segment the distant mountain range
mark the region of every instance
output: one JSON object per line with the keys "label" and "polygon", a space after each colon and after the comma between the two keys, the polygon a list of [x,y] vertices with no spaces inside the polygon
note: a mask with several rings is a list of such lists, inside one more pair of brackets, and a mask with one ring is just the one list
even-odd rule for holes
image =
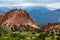
{"label": "distant mountain range", "polygon": [[[40,6],[42,7],[38,6],[34,6],[32,7],[24,7],[26,8],[22,7],[13,7],[16,9],[22,9],[27,11],[33,19],[35,19],[38,24],[44,24],[50,22],[55,23],[53,22],[58,22],[58,21],[60,17],[60,9],[52,10],[51,10],[46,7]],[[5,7],[0,7],[0,13],[2,13],[10,11],[12,9],[14,8],[12,7],[7,7],[9,8]]]}

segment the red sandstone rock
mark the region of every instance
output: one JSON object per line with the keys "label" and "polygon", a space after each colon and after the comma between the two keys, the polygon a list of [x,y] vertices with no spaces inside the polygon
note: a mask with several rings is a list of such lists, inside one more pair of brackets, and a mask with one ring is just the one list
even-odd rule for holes
{"label": "red sandstone rock", "polygon": [[47,25],[42,28],[47,29],[51,29],[60,28],[60,24],[58,24],[52,25],[52,23],[48,23]]}
{"label": "red sandstone rock", "polygon": [[4,24],[8,26],[9,25],[20,25],[18,24],[29,25],[35,27],[37,26],[36,22],[33,20],[25,10],[21,10],[20,8],[20,10],[14,9],[10,11],[3,14],[2,13],[3,16],[0,15],[0,23]]}

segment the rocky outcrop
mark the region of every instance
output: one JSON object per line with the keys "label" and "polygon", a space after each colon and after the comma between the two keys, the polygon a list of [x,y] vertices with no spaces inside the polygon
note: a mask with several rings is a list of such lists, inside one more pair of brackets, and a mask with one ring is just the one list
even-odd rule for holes
{"label": "rocky outcrop", "polygon": [[49,23],[42,28],[47,29],[49,30],[52,29],[60,28],[60,24]]}
{"label": "rocky outcrop", "polygon": [[3,16],[0,15],[0,23],[7,25],[5,26],[12,25],[17,25],[21,24],[25,25],[29,25],[33,27],[36,27],[37,25],[35,21],[36,20],[33,20],[25,10],[19,9],[21,10],[15,9],[14,9],[10,11],[3,14],[2,13]]}

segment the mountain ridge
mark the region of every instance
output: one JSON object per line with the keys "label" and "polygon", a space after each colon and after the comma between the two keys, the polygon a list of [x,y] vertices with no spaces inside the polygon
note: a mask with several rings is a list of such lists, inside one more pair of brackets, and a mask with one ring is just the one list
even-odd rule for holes
{"label": "mountain ridge", "polygon": [[16,9],[12,9],[14,10],[10,10],[9,12],[3,13],[3,15],[0,19],[0,23],[4,24],[8,26],[9,25],[17,25],[21,24],[25,25],[29,25],[33,27],[36,27],[37,26],[36,22],[32,19],[26,11],[21,9],[20,10]]}
{"label": "mountain ridge", "polygon": [[[35,19],[38,25],[39,25],[42,24],[40,25],[45,24],[49,22],[53,22],[51,23],[57,22],[60,17],[59,14],[60,16],[60,12],[59,11],[55,11],[59,9],[54,10],[50,10],[46,7],[39,6],[35,6],[33,7],[24,7],[26,8],[20,7],[8,8],[3,8],[4,9],[8,11],[10,10],[15,8],[20,9],[26,10],[30,16],[31,18]],[[4,11],[4,10],[3,9],[3,11]],[[6,12],[6,11],[5,10],[5,12]],[[2,11],[2,13],[3,13],[3,12]],[[1,8],[1,9],[2,9],[2,8]],[[8,10],[8,9],[9,9],[9,10]]]}

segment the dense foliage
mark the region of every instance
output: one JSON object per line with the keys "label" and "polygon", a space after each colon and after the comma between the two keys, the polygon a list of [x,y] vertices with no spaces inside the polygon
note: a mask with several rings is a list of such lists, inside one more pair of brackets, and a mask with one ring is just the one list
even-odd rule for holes
{"label": "dense foliage", "polygon": [[[45,30],[41,28],[39,29],[33,30],[33,32],[31,28],[27,29],[26,27],[28,27],[30,25],[27,26],[23,25],[19,25],[18,27],[15,25],[14,24],[12,28],[4,25],[0,25],[0,40],[60,40],[60,29],[59,28],[50,30],[45,31]],[[21,28],[25,30],[22,31],[23,30],[18,31],[17,32],[18,28]],[[26,28],[27,30],[24,29]],[[24,26],[24,27],[23,28],[23,26]],[[10,30],[10,28],[11,28],[11,29]],[[34,29],[34,28],[33,27],[33,29]]]}

